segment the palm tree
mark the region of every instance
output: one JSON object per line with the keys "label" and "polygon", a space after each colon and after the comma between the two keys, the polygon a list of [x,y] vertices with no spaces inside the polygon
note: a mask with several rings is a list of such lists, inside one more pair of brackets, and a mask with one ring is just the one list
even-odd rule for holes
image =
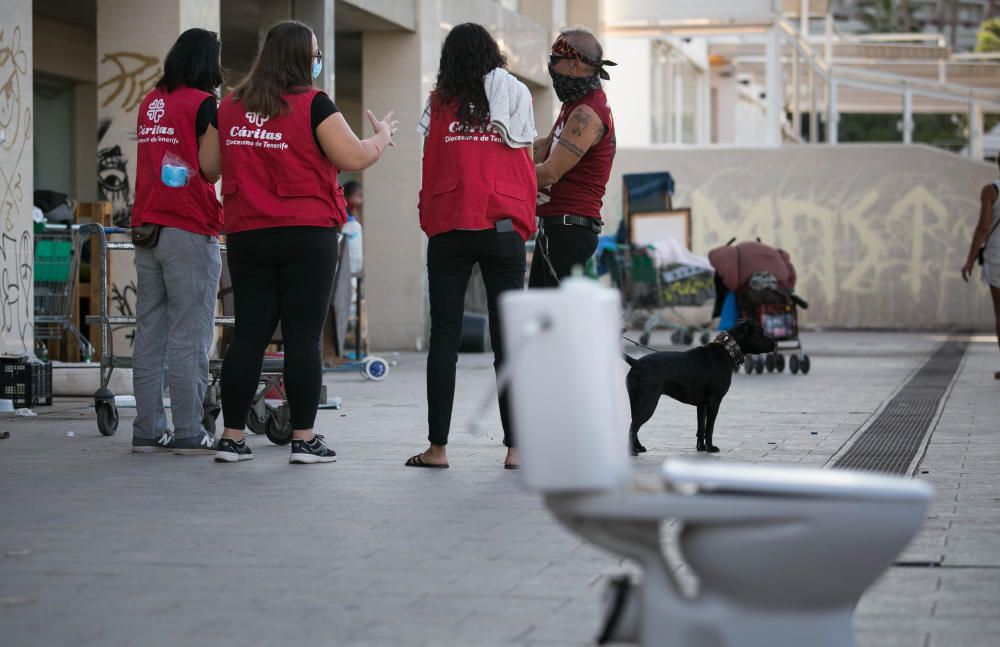
{"label": "palm tree", "polygon": [[1000,51],[1000,18],[991,18],[984,21],[981,25],[977,37],[977,42],[975,50],[978,52],[993,52]]}
{"label": "palm tree", "polygon": [[874,0],[863,9],[860,16],[860,20],[864,24],[866,33],[885,33],[908,32],[914,31],[913,12],[907,0],[900,3],[895,0]]}

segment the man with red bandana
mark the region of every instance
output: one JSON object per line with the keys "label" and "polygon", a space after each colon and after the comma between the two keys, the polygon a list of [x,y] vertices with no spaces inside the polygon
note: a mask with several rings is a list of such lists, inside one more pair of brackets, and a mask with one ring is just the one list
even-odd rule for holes
{"label": "man with red bandana", "polygon": [[615,128],[608,100],[601,86],[601,79],[611,79],[604,67],[616,64],[603,59],[603,50],[595,35],[582,27],[562,32],[552,47],[549,67],[554,89],[563,106],[549,135],[534,140],[533,153],[539,190],[536,214],[539,220],[539,232],[529,276],[529,287],[554,287],[578,265],[584,265],[597,249],[597,239],[603,225],[600,211],[616,148]]}

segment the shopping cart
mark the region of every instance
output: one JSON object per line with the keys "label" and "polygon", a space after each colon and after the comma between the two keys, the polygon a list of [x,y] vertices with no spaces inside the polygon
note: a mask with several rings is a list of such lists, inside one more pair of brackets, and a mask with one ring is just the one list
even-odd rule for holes
{"label": "shopping cart", "polygon": [[[86,323],[99,325],[100,331],[100,389],[93,395],[98,428],[102,435],[111,436],[118,430],[119,416],[115,395],[108,387],[115,368],[132,368],[132,358],[117,355],[114,349],[113,330],[119,326],[136,326],[136,316],[110,314],[108,294],[109,283],[108,254],[113,251],[134,251],[135,247],[131,242],[109,240],[109,235],[128,234],[128,229],[116,227],[105,227],[94,222],[78,226],[81,237],[95,236],[98,243],[96,258],[92,258],[92,264],[96,263],[99,286],[99,314],[86,317]],[[280,386],[283,370],[283,359],[279,357],[264,357],[259,387],[252,401],[247,423],[251,431],[265,434],[275,444],[287,444],[291,439],[290,413],[286,400],[274,405],[267,401],[267,395]],[[221,360],[214,359],[209,362],[210,382],[204,398],[202,424],[206,431],[214,433],[218,416],[221,412],[220,391]],[[215,325],[235,326],[235,317],[215,317]]]}
{"label": "shopping cart", "polygon": [[605,250],[605,260],[608,266],[612,284],[622,292],[624,304],[626,326],[642,319],[642,330],[639,341],[643,345],[648,344],[653,330],[661,326],[673,329],[671,340],[674,344],[690,345],[698,333],[702,344],[708,343],[710,336],[707,323],[696,322],[681,312],[681,308],[701,306],[714,296],[713,274],[701,268],[680,264],[658,267],[649,250],[644,246],[619,244]]}
{"label": "shopping cart", "polygon": [[37,356],[45,360],[48,356],[48,341],[64,339],[68,333],[77,341],[83,361],[90,361],[94,348],[72,322],[73,310],[76,299],[80,265],[80,226],[50,225],[35,233],[34,264],[34,336]]}

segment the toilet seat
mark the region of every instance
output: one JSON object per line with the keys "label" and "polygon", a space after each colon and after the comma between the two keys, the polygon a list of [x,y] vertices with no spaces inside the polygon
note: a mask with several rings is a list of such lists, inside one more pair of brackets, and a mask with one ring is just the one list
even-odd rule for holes
{"label": "toilet seat", "polygon": [[856,499],[890,501],[927,500],[934,491],[929,485],[921,481],[851,471],[809,468],[788,469],[788,466],[781,466],[701,460],[669,459],[662,464],[661,472],[666,487],[683,492],[696,492],[700,494],[761,495],[772,497],[831,499],[839,500]]}

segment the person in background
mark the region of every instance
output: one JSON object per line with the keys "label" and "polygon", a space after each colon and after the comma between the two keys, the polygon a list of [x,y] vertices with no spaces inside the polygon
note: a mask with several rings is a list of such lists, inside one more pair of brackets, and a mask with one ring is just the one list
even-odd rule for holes
{"label": "person in background", "polygon": [[240,462],[254,457],[244,438],[246,417],[259,381],[264,352],[280,323],[284,347],[284,381],[292,428],[290,463],[330,463],[337,455],[313,429],[322,387],[321,335],[328,308],[336,263],[338,229],[346,220],[346,202],[337,180],[338,170],[359,171],[377,162],[398,126],[390,113],[380,121],[368,110],[367,115],[376,133],[368,139],[358,140],[329,96],[311,86],[322,70],[323,56],[311,29],[298,21],[284,21],[270,27],[250,72],[236,90],[221,101],[218,119],[222,142],[221,153],[227,257],[233,287],[236,323],[233,340],[225,355],[222,372],[224,431],[215,457],[218,462]]}
{"label": "person in background", "polygon": [[[993,308],[996,334],[1000,345],[1000,233],[996,232],[1000,224],[1000,179],[984,186],[980,195],[980,211],[978,221],[974,232],[966,262],[961,271],[963,280],[968,282],[977,259],[982,263],[981,278],[989,287]],[[1000,371],[994,372],[994,378],[1000,380]],[[1000,154],[996,162],[1000,167]]]}
{"label": "person in background", "polygon": [[[427,254],[431,327],[427,365],[428,449],[404,462],[409,467],[446,468],[449,464],[446,450],[454,401],[457,355],[461,339],[466,291],[473,267],[478,263],[485,284],[495,370],[501,369],[504,353],[497,308],[498,297],[503,291],[523,289],[526,259],[525,242],[535,230],[533,204],[537,189],[529,148],[535,133],[528,88],[506,71],[506,60],[492,36],[481,25],[466,23],[452,28],[442,46],[439,73],[417,130],[425,136],[419,209],[421,227],[428,237]],[[520,96],[524,114],[510,115],[502,122],[492,113],[488,81],[498,96]],[[507,452],[505,468],[518,467],[506,391],[500,393],[500,410]],[[515,138],[524,142],[516,147],[507,142]]]}
{"label": "person in background", "polygon": [[[349,250],[350,268],[352,275],[358,276],[363,273],[363,237],[361,219],[361,210],[363,203],[363,193],[360,183],[353,181],[349,181],[344,186],[344,196],[346,201],[347,221],[342,228],[342,232],[347,238],[347,243]],[[355,289],[357,289],[356,279],[353,283]]]}
{"label": "person in background", "polygon": [[[136,404],[132,444],[132,452],[170,450],[180,455],[213,453],[216,438],[202,428],[203,400],[208,384],[209,349],[214,333],[214,315],[221,268],[220,248],[217,239],[222,223],[222,210],[213,185],[218,179],[218,170],[208,167],[199,160],[218,156],[218,136],[215,126],[217,106],[216,92],[223,80],[220,39],[214,32],[192,28],[180,35],[164,60],[164,74],[143,100],[138,111],[136,191],[132,220],[137,279],[136,302],[137,323],[133,356],[133,379]],[[173,433],[169,432],[163,402],[165,376],[170,391]]]}
{"label": "person in background", "polygon": [[549,135],[534,140],[533,152],[539,193],[536,213],[539,219],[539,232],[529,278],[529,287],[554,287],[578,265],[584,265],[597,249],[598,237],[603,225],[600,212],[616,149],[615,127],[608,100],[601,86],[601,80],[611,78],[604,67],[616,64],[603,59],[603,50],[595,35],[582,27],[563,31],[552,47],[549,67],[554,89],[563,106]]}

